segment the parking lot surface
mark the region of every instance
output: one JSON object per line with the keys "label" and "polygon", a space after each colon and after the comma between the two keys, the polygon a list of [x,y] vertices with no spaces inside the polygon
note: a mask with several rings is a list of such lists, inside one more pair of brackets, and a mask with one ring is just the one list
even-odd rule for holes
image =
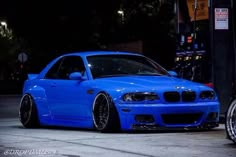
{"label": "parking lot surface", "polygon": [[96,157],[100,156],[105,157],[180,157],[236,157],[236,146],[232,142],[225,138],[225,134],[224,125],[222,124],[217,128],[210,131],[198,130],[173,130],[150,132],[129,132],[107,133],[101,133],[91,130],[84,130],[76,128],[49,127],[45,127],[34,129],[29,129],[23,128],[18,118],[18,105],[20,100],[20,96],[4,96],[0,96],[0,157],[15,157],[19,156],[24,157],[32,156],[73,157]]}

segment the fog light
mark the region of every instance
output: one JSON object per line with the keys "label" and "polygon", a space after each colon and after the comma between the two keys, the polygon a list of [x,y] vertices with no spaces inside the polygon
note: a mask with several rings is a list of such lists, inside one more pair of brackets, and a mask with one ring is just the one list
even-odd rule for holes
{"label": "fog light", "polygon": [[218,116],[218,113],[216,112],[210,112],[207,117],[207,121],[213,121],[217,120]]}
{"label": "fog light", "polygon": [[137,115],[136,114],[135,119],[137,122],[146,123],[153,123],[154,121],[154,119],[152,115]]}

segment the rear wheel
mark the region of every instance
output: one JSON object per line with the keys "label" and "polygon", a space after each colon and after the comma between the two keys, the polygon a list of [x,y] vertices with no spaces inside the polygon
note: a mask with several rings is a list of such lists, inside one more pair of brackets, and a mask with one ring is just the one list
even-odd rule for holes
{"label": "rear wheel", "polygon": [[233,101],[232,101],[226,113],[226,124],[225,122],[227,136],[228,136],[230,140],[232,140],[235,144],[236,142],[236,99]]}
{"label": "rear wheel", "polygon": [[119,128],[119,121],[118,114],[112,100],[108,94],[101,92],[103,93],[99,93],[95,98],[93,105],[93,120],[95,128],[99,131],[104,132],[110,132],[117,131]]}
{"label": "rear wheel", "polygon": [[20,104],[19,112],[19,116],[20,120],[24,127],[29,128],[33,128],[38,127],[39,123],[38,122],[38,118],[36,106],[33,99],[31,95],[27,94],[25,94],[22,98]]}

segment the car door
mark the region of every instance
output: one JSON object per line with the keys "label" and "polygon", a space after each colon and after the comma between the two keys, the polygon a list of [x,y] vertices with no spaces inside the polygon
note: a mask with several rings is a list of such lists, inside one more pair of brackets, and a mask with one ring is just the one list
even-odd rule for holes
{"label": "car door", "polygon": [[[85,82],[80,80],[70,80],[69,77],[70,73],[75,72],[80,72],[86,76],[85,69],[82,59],[78,56],[67,56],[58,61],[61,63],[56,63],[57,68],[52,69],[53,72],[46,74],[46,77],[48,81],[48,86],[46,90],[46,93],[48,101],[48,105],[51,111],[54,120],[65,120],[69,121],[80,120],[86,118],[84,112],[85,114],[84,107],[81,106],[83,106],[84,102],[83,96],[85,92],[84,84],[86,84],[86,80]],[[48,78],[53,78],[51,79]]]}

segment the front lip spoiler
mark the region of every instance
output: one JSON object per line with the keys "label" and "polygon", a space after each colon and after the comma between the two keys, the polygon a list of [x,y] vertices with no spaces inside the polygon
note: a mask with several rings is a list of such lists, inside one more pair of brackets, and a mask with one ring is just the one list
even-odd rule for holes
{"label": "front lip spoiler", "polygon": [[180,127],[165,127],[155,124],[136,124],[132,125],[132,130],[137,131],[179,131],[194,130],[209,129],[214,128],[219,126],[219,123],[217,122],[207,122],[203,124],[198,126],[194,126]]}

